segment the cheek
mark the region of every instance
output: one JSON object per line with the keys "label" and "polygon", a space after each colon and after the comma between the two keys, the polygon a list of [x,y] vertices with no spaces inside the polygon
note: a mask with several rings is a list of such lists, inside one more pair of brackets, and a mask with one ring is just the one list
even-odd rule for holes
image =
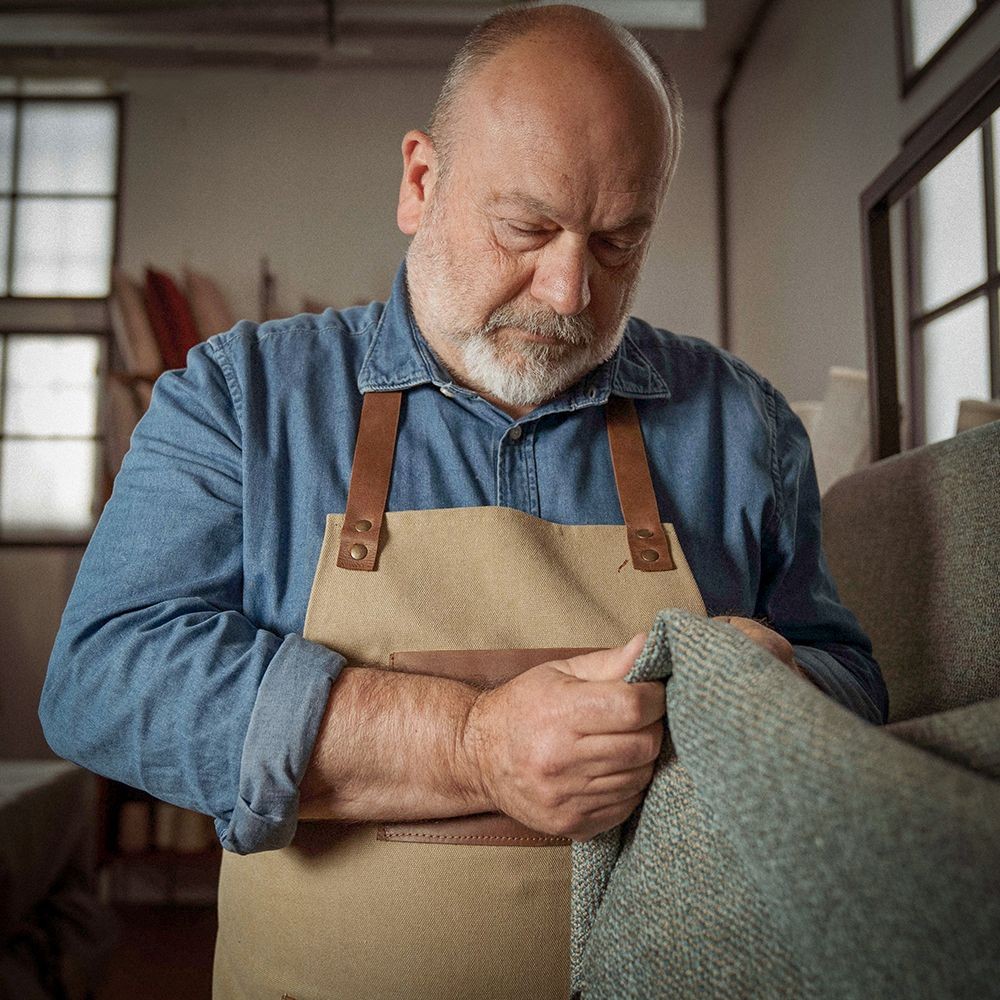
{"label": "cheek", "polygon": [[591,310],[598,325],[602,327],[617,322],[626,308],[630,295],[638,276],[631,273],[626,277],[620,274],[612,275],[604,275],[597,281],[592,283],[591,292],[592,299]]}

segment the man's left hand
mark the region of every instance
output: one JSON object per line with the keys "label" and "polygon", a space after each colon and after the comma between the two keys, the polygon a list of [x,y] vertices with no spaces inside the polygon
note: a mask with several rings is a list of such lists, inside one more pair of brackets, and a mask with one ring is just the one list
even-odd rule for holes
{"label": "man's left hand", "polygon": [[792,645],[781,635],[755,620],[736,616],[715,616],[712,620],[722,621],[741,631],[756,643],[795,672],[806,679],[811,680],[808,675],[796,661]]}

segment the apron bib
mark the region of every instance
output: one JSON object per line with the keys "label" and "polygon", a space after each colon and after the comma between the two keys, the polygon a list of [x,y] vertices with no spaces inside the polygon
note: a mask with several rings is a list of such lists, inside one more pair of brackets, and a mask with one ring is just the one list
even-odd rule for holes
{"label": "apron bib", "polygon": [[[648,627],[662,607],[679,607],[704,616],[706,609],[673,527],[660,521],[633,401],[614,397],[607,404],[608,434],[625,525],[558,525],[506,507],[487,507],[385,512],[401,398],[400,392],[365,394],[346,512],[329,515],[306,616],[304,637],[342,652],[350,664],[451,676],[483,687],[503,682],[529,666],[583,649],[618,646]],[[302,820],[289,847],[242,856],[224,851],[220,876],[213,995],[218,1000],[444,1000],[567,1000],[569,989],[570,840],[534,831],[499,813],[428,821],[349,824]]]}

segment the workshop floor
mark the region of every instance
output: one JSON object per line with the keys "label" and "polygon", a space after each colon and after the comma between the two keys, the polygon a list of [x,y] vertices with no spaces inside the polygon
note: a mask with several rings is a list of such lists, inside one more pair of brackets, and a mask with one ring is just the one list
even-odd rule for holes
{"label": "workshop floor", "polygon": [[107,970],[104,982],[94,1000],[210,1000],[213,956],[217,925],[216,909],[211,906],[134,904],[119,904],[114,907],[120,926],[120,938]]}

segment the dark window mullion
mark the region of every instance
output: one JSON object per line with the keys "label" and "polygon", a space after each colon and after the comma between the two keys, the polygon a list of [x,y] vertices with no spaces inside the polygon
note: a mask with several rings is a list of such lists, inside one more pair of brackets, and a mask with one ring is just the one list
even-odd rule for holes
{"label": "dark window mullion", "polygon": [[983,150],[983,167],[986,231],[987,274],[988,282],[993,283],[993,290],[987,297],[988,323],[991,369],[990,376],[991,394],[992,398],[1000,398],[1000,314],[996,282],[998,275],[998,246],[996,192],[996,164],[994,159],[993,132],[994,125],[992,117],[987,118],[982,128]]}
{"label": "dark window mullion", "polygon": [[909,410],[910,442],[911,448],[924,442],[924,370],[923,331],[916,321],[920,311],[918,304],[922,299],[920,256],[920,228],[919,185],[904,201],[904,226],[906,246],[907,302],[907,345],[910,406]]}
{"label": "dark window mullion", "polygon": [[950,312],[994,290],[1000,282],[1000,277],[993,275],[985,281],[976,285],[929,311],[918,315],[912,318],[912,325],[916,327],[923,327],[935,321]]}
{"label": "dark window mullion", "polygon": [[22,201],[35,200],[85,200],[114,201],[116,196],[112,193],[107,194],[91,193],[53,192],[18,192],[10,196]]}

